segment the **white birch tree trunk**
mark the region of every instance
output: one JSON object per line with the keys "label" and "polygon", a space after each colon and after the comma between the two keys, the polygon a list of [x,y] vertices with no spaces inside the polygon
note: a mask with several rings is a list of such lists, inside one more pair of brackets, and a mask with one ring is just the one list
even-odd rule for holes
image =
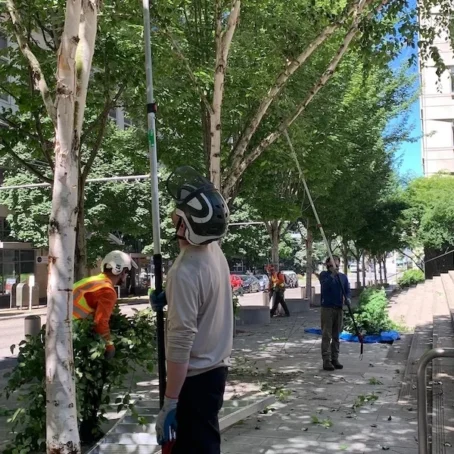
{"label": "white birch tree trunk", "polygon": [[32,71],[35,88],[40,91],[48,115],[55,127],[55,162],[52,205],[49,227],[49,274],[47,294],[48,303],[46,327],[46,441],[48,454],[80,454],[80,441],[78,432],[72,335],[74,260],[78,200],[79,160],[80,139],[97,30],[97,18],[100,0],[66,0],[65,21],[57,57],[57,78],[55,104],[39,61],[27,43],[25,29],[22,24],[21,16],[14,0],[7,0],[6,4],[18,44]]}
{"label": "white birch tree trunk", "polygon": [[210,159],[210,178],[213,184],[220,190],[221,188],[221,141],[222,137],[221,124],[221,117],[224,92],[224,84],[228,61],[228,57],[231,45],[238,21],[241,7],[241,0],[233,0],[225,32],[222,31],[222,15],[221,2],[218,0],[216,4],[217,13],[215,34],[216,54],[216,60],[214,77],[213,101],[210,111]]}
{"label": "white birch tree trunk", "polygon": [[65,23],[58,54],[57,73],[57,93],[56,98],[57,120],[55,147],[55,167],[51,215],[49,229],[49,265],[48,304],[46,338],[47,452],[63,454],[80,454],[80,442],[78,433],[72,336],[72,323],[74,267],[78,197],[79,163],[79,150],[88,83],[96,36],[97,0],[67,0]]}

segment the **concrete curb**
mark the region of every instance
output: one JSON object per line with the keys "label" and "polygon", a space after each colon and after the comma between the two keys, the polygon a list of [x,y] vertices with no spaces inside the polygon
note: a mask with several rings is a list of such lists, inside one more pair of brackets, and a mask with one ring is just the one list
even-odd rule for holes
{"label": "concrete curb", "polygon": [[[111,429],[106,433],[104,437],[100,440],[90,449],[85,454],[122,454],[126,453],[131,454],[142,454],[161,453],[160,447],[150,442],[155,442],[155,435],[151,433],[139,433],[127,434],[117,431],[118,426],[122,424],[127,413],[125,411]],[[267,396],[249,404],[239,406],[237,410],[220,418],[219,421],[221,432],[224,432],[235,424],[261,411],[276,401],[275,396]],[[114,443],[104,442],[110,438],[113,440],[122,438],[129,435],[133,443],[129,444]],[[153,424],[147,424],[147,427],[155,426]],[[140,444],[138,440],[148,442]],[[252,399],[248,398],[245,403]]]}

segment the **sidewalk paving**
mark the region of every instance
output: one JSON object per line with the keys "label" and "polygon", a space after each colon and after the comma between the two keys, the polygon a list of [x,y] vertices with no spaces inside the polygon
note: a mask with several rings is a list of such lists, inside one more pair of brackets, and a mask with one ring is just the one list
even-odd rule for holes
{"label": "sidewalk paving", "polygon": [[[342,371],[331,373],[321,371],[320,337],[304,333],[304,328],[319,326],[319,309],[315,308],[303,316],[292,316],[288,318],[274,318],[269,326],[243,326],[234,341],[233,366],[230,371],[225,400],[240,399],[262,391],[264,395],[271,393],[276,396],[278,402],[261,414],[249,418],[226,431],[222,436],[222,454],[247,454],[340,453],[344,452],[373,454],[387,450],[400,454],[415,453],[417,449],[416,434],[417,428],[416,409],[396,403],[405,366],[399,351],[399,342],[393,346],[374,344],[365,345],[364,359],[359,361],[359,344],[341,343],[341,360],[345,367]],[[133,397],[157,398],[157,378],[143,373],[134,376]],[[10,435],[5,416],[0,415],[0,433],[3,444]],[[109,420],[104,429],[108,430],[118,420],[119,416],[113,408],[107,415]],[[3,396],[0,400],[0,406],[15,408],[14,401],[5,402]],[[0,386],[3,390],[6,381],[0,374]]]}
{"label": "sidewalk paving", "polygon": [[269,327],[249,327],[235,339],[234,366],[229,379],[245,382],[255,380],[262,383],[262,388],[269,388],[281,401],[265,414],[250,418],[228,430],[223,436],[222,454],[243,454],[339,453],[344,452],[373,454],[386,450],[401,454],[417,452],[416,434],[417,430],[416,409],[397,403],[400,384],[404,371],[405,363],[394,353],[399,351],[399,340],[394,347],[381,344],[366,344],[363,361],[359,360],[359,344],[342,343],[340,358],[344,365],[344,370],[332,373],[323,371],[321,367],[320,343],[322,338],[304,333],[305,327],[319,327],[319,309],[312,309],[307,316],[273,319]]}

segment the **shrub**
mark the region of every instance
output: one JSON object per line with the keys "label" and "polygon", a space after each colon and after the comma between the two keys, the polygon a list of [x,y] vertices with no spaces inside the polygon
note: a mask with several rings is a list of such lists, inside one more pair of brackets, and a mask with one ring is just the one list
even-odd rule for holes
{"label": "shrub", "polygon": [[[104,359],[105,341],[93,332],[93,323],[91,319],[76,321],[73,325],[73,339],[77,403],[79,427],[82,443],[91,443],[102,436],[101,425],[105,420],[105,406],[111,404],[112,390],[124,387],[128,375],[138,369],[145,369],[152,373],[155,360],[155,332],[154,316],[151,309],[137,312],[131,317],[122,315],[117,305],[110,321],[112,336],[116,349],[115,357],[109,361]],[[45,344],[45,324],[38,336],[30,337],[20,343],[17,364],[9,375],[9,379],[4,391],[7,398],[17,394],[19,407],[8,422],[12,424],[14,440],[2,453],[7,454],[45,452],[46,416]],[[137,416],[132,404],[129,391],[116,399],[117,411],[128,408]],[[11,352],[16,347],[12,345]]]}
{"label": "shrub", "polygon": [[[379,290],[374,288],[365,288],[360,296],[358,308],[353,310],[359,330],[368,334],[378,334],[384,331],[388,331],[396,328],[395,324],[389,317],[387,308],[388,302],[385,291],[383,289]],[[344,330],[348,332],[356,334],[352,321],[349,315],[347,313],[344,317]]]}
{"label": "shrub", "polygon": [[416,285],[418,283],[424,282],[425,278],[424,273],[419,269],[412,269],[404,272],[401,278],[399,278],[398,282],[399,286],[404,288],[412,285]]}
{"label": "shrub", "polygon": [[234,295],[232,299],[233,308],[234,316],[237,316],[239,312],[240,306],[239,300],[238,296],[236,296]]}

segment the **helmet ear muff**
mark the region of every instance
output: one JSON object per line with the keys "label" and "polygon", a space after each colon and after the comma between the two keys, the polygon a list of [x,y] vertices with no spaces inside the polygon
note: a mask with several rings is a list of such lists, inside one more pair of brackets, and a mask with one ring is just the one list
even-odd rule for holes
{"label": "helmet ear muff", "polygon": [[110,271],[113,275],[117,276],[121,274],[123,270],[123,268],[118,264],[112,262],[105,265],[105,268]]}

